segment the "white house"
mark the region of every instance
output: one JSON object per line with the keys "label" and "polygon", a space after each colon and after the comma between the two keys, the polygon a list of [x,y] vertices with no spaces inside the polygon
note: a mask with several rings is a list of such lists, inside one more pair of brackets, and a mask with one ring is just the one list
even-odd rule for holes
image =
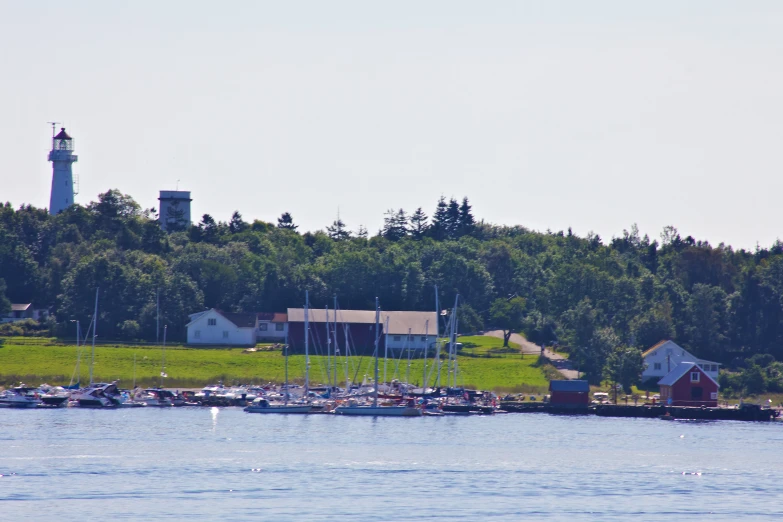
{"label": "white house", "polygon": [[650,348],[642,354],[645,368],[642,374],[643,381],[654,378],[658,380],[669,374],[673,370],[681,363],[686,362],[691,362],[695,363],[710,377],[716,381],[718,380],[719,368],[720,364],[712,361],[703,360],[696,357],[686,350],[670,340],[664,340]]}
{"label": "white house", "polygon": [[4,316],[0,316],[0,323],[20,321],[26,319],[32,319],[38,321],[46,320],[48,316],[48,310],[34,308],[31,303],[25,303],[19,304],[15,303],[11,305],[11,311]]}
{"label": "white house", "polygon": [[187,345],[217,345],[240,346],[255,346],[257,339],[257,329],[258,319],[256,314],[234,313],[228,313],[213,309],[190,315],[191,321],[186,325],[187,331]]}
{"label": "white house", "polygon": [[[437,325],[438,316],[436,312],[391,311],[385,312],[381,310],[381,319],[384,323],[385,342],[390,351],[398,352],[402,350],[421,351],[426,347],[433,346],[436,341]],[[386,322],[388,318],[388,329],[386,329]]]}
{"label": "white house", "polygon": [[257,339],[260,341],[265,341],[284,342],[288,332],[288,319],[286,313],[257,313],[258,321]]}

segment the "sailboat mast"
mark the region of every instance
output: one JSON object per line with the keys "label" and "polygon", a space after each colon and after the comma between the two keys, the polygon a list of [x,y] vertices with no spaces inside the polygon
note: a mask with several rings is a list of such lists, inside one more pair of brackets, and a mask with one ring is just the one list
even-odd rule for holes
{"label": "sailboat mast", "polygon": [[94,384],[93,383],[93,370],[95,355],[95,344],[97,328],[97,314],[98,306],[99,288],[96,288],[96,293],[94,309],[93,320],[93,326],[92,349],[92,357],[90,367],[89,375],[90,385]]}
{"label": "sailboat mast", "polygon": [[452,383],[452,388],[457,388],[457,345],[456,341],[457,337],[457,306],[459,302],[459,295],[458,293],[454,300],[454,307],[452,311],[451,324],[451,333],[449,337],[450,346],[449,347],[449,357],[452,359],[451,364],[451,371],[452,375],[451,379]]}
{"label": "sailboat mast", "polygon": [[346,392],[349,393],[350,391],[350,387],[349,380],[350,382],[349,369],[349,350],[348,327],[344,322],[343,326],[344,330],[345,346],[345,372]]}
{"label": "sailboat mast", "polygon": [[387,371],[388,349],[388,342],[389,320],[388,314],[385,319],[384,326],[384,334],[385,332],[384,341],[385,346],[384,351],[384,361],[383,382],[386,383],[387,381]]}
{"label": "sailboat mast", "polygon": [[436,377],[435,386],[439,388],[440,386],[441,370],[440,351],[439,328],[439,320],[440,314],[439,305],[438,288],[435,284],[435,307],[436,315],[435,348],[436,351],[434,364],[435,366],[434,370],[437,372]]}
{"label": "sailboat mast", "polygon": [[375,375],[374,392],[373,407],[378,407],[379,367],[378,363],[379,341],[379,329],[380,311],[378,299],[376,296],[375,334]]}
{"label": "sailboat mast", "polygon": [[454,378],[454,387],[457,388],[459,383],[457,382],[459,369],[458,370],[457,343],[457,339],[459,328],[459,319],[457,311],[458,307],[456,300],[455,301],[455,313],[454,336],[454,349],[453,354],[454,360],[453,364]]}
{"label": "sailboat mast", "polygon": [[422,394],[424,395],[426,393],[427,381],[427,366],[428,344],[428,331],[429,323],[428,319],[425,323],[425,336],[423,364]]}
{"label": "sailboat mast", "polygon": [[164,325],[163,337],[162,354],[162,360],[161,381],[160,388],[163,388],[164,379],[166,375],[165,372],[165,349],[166,343],[167,325]]}
{"label": "sailboat mast", "polygon": [[[75,375],[77,380],[77,384],[80,383],[80,359],[81,355],[80,338],[80,324],[79,320],[76,320],[76,337],[77,359],[75,371]],[[73,375],[69,385],[69,387],[73,385]]]}
{"label": "sailboat mast", "polygon": [[337,387],[337,371],[339,347],[338,346],[337,319],[337,298],[335,294],[334,299],[334,321],[333,326],[334,348],[333,380],[335,387]]}
{"label": "sailboat mast", "polygon": [[309,366],[310,368],[309,359],[309,294],[306,290],[306,298],[304,312],[305,317],[304,320],[305,353],[305,399],[309,398]]}
{"label": "sailboat mast", "polygon": [[287,406],[288,402],[289,389],[288,382],[288,330],[286,329],[285,335],[285,339],[283,348],[284,352],[285,368],[285,392],[284,390],[285,403]]}
{"label": "sailboat mast", "polygon": [[332,343],[330,328],[329,311],[328,304],[325,308],[325,327],[327,346],[327,366],[326,370],[327,378],[327,385],[330,391],[329,395],[331,396],[331,341]]}
{"label": "sailboat mast", "polygon": [[407,355],[408,357],[406,373],[406,383],[410,385],[410,380],[411,358],[411,349],[412,335],[412,331],[409,327],[408,332],[408,337],[406,342],[407,346]]}

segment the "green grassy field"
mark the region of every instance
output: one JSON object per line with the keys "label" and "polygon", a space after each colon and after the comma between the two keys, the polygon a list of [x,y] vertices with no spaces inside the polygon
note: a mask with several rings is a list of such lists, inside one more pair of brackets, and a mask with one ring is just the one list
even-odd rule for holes
{"label": "green grassy field", "polygon": [[[180,346],[168,346],[165,351],[166,387],[198,387],[221,380],[225,383],[251,383],[282,382],[284,378],[284,358],[280,350],[245,353],[242,348],[222,349],[197,349]],[[549,385],[543,371],[535,365],[537,358],[533,356],[522,357],[518,354],[493,354],[492,349],[502,347],[502,340],[486,337],[465,337],[459,339],[471,353],[458,357],[458,383],[465,386],[507,392],[540,392]],[[0,346],[0,384],[9,385],[23,381],[29,384],[68,384],[74,374],[77,358],[76,345],[59,345],[48,339],[11,338]],[[141,346],[97,346],[96,350],[93,381],[121,380],[122,386],[133,386],[135,358],[135,382],[140,386],[159,385],[163,353],[159,347]],[[423,360],[413,360],[408,371],[407,358],[399,361],[389,360],[386,366],[386,377],[405,380],[408,373],[410,382],[420,384],[423,379]],[[349,377],[360,381],[366,375],[373,377],[373,361],[372,357],[349,357]],[[326,356],[311,356],[311,383],[326,382]],[[304,377],[304,355],[292,355],[289,359],[289,380],[301,382]],[[91,352],[89,346],[83,348],[78,381],[89,382],[89,361]],[[338,382],[345,383],[345,358],[340,358],[337,370]],[[441,384],[446,385],[445,359],[441,374]],[[427,362],[429,375],[432,364],[431,359]],[[434,385],[434,374],[427,384]],[[384,371],[381,360],[381,378]]]}

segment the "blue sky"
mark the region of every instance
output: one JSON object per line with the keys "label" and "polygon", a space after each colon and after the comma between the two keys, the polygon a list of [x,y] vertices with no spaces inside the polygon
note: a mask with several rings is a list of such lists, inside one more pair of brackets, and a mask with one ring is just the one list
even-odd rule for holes
{"label": "blue sky", "polygon": [[3,2],[0,6],[0,50],[3,68],[0,138],[6,146],[0,177],[0,200],[47,206],[52,166],[46,162],[51,120],[62,121],[76,141],[81,204],[112,187],[130,194],[144,207],[155,206],[158,190],[192,190],[194,217],[206,212],[223,221],[238,209],[246,219],[272,220],[288,210],[305,231],[323,228],[339,214],[351,229],[377,230],[388,207],[432,211],[439,196],[470,197],[477,216],[494,223],[599,234],[607,240],[634,224],[655,239],[666,224],[698,238],[745,248],[768,246],[780,236],[779,196],[782,192],[780,140],[783,135],[783,30],[783,4],[772,2],[637,2],[229,2]]}

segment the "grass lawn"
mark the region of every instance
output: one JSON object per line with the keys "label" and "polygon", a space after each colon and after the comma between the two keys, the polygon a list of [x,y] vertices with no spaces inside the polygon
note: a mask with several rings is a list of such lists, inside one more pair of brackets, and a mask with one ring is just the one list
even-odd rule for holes
{"label": "grass lawn", "polygon": [[[225,383],[250,383],[283,382],[285,358],[279,350],[246,353],[240,348],[189,348],[181,346],[167,346],[165,353],[166,378],[164,384],[169,387],[198,387],[221,380]],[[465,386],[508,392],[514,391],[527,392],[544,390],[548,384],[545,374],[535,365],[537,357],[495,353],[493,349],[502,348],[502,340],[486,337],[460,338],[467,350],[474,350],[473,356],[463,355],[458,358],[458,383]],[[9,385],[23,381],[29,384],[68,384],[75,370],[77,358],[76,345],[58,345],[47,339],[11,338],[0,346],[0,384]],[[120,380],[122,386],[132,387],[134,376],[134,357],[136,383],[141,386],[159,385],[163,352],[158,346],[96,346],[93,381]],[[421,359],[413,360],[409,370],[407,359],[398,361],[388,360],[386,367],[387,379],[397,378],[420,384],[423,379],[423,363]],[[348,362],[350,380],[361,381],[365,375],[373,377],[373,357],[353,356]],[[310,383],[326,382],[326,356],[311,356]],[[304,355],[292,355],[289,359],[289,376],[291,381],[302,382],[305,374]],[[78,380],[84,383],[89,381],[89,362],[92,349],[88,345],[83,349]],[[338,382],[345,383],[345,360],[343,356],[336,369]],[[435,383],[431,359],[427,361],[430,386]],[[446,385],[446,363],[442,356],[441,385]],[[381,360],[381,378],[384,371]]]}

